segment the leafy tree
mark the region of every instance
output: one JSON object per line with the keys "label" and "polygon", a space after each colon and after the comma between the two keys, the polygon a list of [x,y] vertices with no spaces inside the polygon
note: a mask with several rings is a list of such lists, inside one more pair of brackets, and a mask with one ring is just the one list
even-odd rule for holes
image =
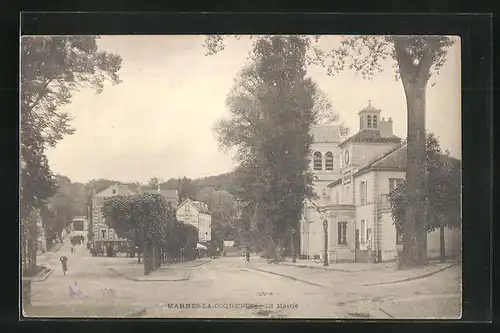
{"label": "leafy tree", "polygon": [[[176,210],[166,200],[161,194],[143,194],[123,197],[119,196],[107,197],[103,202],[102,211],[107,224],[116,231],[117,235],[131,240],[141,248],[144,255],[144,261],[145,275],[160,266],[162,253],[177,258],[182,257],[181,249],[183,249],[192,256],[191,250],[193,241],[192,226],[188,226],[181,223],[176,220]],[[196,238],[198,230],[194,227]],[[194,241],[194,247],[196,247],[197,237]]]}
{"label": "leafy tree", "polygon": [[156,177],[152,177],[148,182],[148,186],[152,189],[157,189],[158,185],[160,184],[160,180]]}
{"label": "leafy tree", "polygon": [[[40,209],[47,199],[54,194],[55,183],[46,160],[45,149],[49,146],[53,146],[66,135],[71,134],[75,131],[70,125],[71,118],[67,112],[62,111],[61,107],[71,102],[72,92],[83,87],[93,87],[98,92],[102,91],[104,82],[108,79],[115,83],[120,82],[117,73],[121,65],[121,60],[119,56],[99,51],[95,36],[22,36],[21,43],[20,111],[21,181],[21,212],[21,228],[34,229],[34,222],[29,219],[30,213],[33,209]],[[31,237],[23,237],[22,241],[30,243],[34,241]],[[22,230],[22,235],[26,236],[26,232]]]}
{"label": "leafy tree", "polygon": [[149,260],[151,255],[150,250],[152,250],[151,245],[159,245],[163,240],[163,222],[173,213],[168,211],[169,206],[164,197],[158,194],[147,194],[131,196],[115,196],[105,198],[102,207],[102,211],[107,224],[116,231],[117,235],[131,240],[141,248],[145,255],[144,265],[146,274],[150,272],[154,265]]}
{"label": "leafy tree", "polygon": [[77,210],[75,199],[72,195],[72,184],[69,178],[59,175],[55,177],[58,189],[56,194],[48,200],[49,218],[43,222],[48,233],[60,237],[63,230],[72,220],[76,214]]}
{"label": "leafy tree", "polygon": [[240,164],[236,171],[240,188],[238,195],[244,202],[247,209],[260,217],[253,220],[265,236],[268,255],[275,259],[279,257],[277,250],[278,244],[288,242],[283,237],[286,231],[297,227],[302,203],[306,196],[313,196],[310,173],[308,175],[308,160],[311,138],[309,133],[312,125],[317,123],[320,113],[314,107],[315,97],[318,91],[317,85],[305,76],[306,54],[308,40],[295,36],[264,36],[255,41],[252,52],[253,62],[242,70],[227,98],[227,105],[231,113],[231,120],[223,119],[214,127],[222,149],[235,148],[235,158]]}
{"label": "leafy tree", "polygon": [[[453,38],[445,36],[353,36],[343,37],[340,46],[326,51],[312,41],[319,41],[320,37],[300,36],[313,55],[308,58],[308,63],[324,66],[329,75],[334,75],[346,69],[353,70],[368,79],[384,70],[383,63],[391,59],[395,73],[395,78],[401,80],[405,93],[407,103],[408,123],[407,136],[408,148],[408,156],[414,156],[407,159],[407,175],[409,191],[408,199],[411,203],[406,211],[407,217],[405,227],[404,249],[402,255],[405,266],[414,266],[423,264],[427,261],[426,234],[423,222],[425,213],[424,198],[425,173],[421,170],[425,170],[425,131],[426,89],[431,76],[437,74],[446,61],[447,49],[455,43]],[[215,35],[207,37],[205,45],[208,54],[213,54],[224,50],[224,37]],[[257,42],[268,37],[262,36],[257,38]]]}
{"label": "leafy tree", "polygon": [[197,200],[206,203],[211,213],[212,219],[211,223],[212,227],[211,229],[212,235],[211,239],[213,244],[221,248],[224,240],[234,239],[236,232],[235,222],[237,217],[237,209],[235,197],[227,191],[210,188],[203,188],[197,195]]}
{"label": "leafy tree", "polygon": [[[460,214],[461,208],[460,196],[461,196],[460,162],[442,153],[438,139],[430,132],[426,138],[426,168],[425,172],[428,183],[427,190],[425,194],[426,202],[426,212],[423,227],[426,233],[440,228],[441,238],[441,260],[445,259],[444,232],[445,227],[454,228],[461,226],[461,218]],[[411,203],[408,199],[408,185],[406,180],[397,186],[390,194],[391,213],[395,225],[399,232],[404,233],[406,229],[406,214],[408,207]]]}
{"label": "leafy tree", "polygon": [[179,202],[181,202],[184,200],[190,198],[188,199],[194,200],[196,196],[197,191],[197,187],[193,180],[185,177],[181,178],[183,179],[179,179],[178,196],[179,194]]}

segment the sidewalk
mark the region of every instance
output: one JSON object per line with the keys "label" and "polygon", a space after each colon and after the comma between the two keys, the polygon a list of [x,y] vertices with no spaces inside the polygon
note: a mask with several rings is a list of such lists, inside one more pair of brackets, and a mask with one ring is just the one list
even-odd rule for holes
{"label": "sidewalk", "polygon": [[[436,263],[432,263],[426,266],[409,269],[398,270],[395,262],[383,263],[335,263],[325,267],[318,263],[315,263],[309,260],[298,260],[297,263],[287,262],[282,262],[278,264],[268,264],[264,261],[256,261],[253,266],[259,270],[273,274],[313,284],[327,285],[332,275],[341,278],[347,282],[365,286],[385,285],[410,281],[427,277],[438,273],[453,266],[460,265],[458,262]],[[333,273],[338,271],[338,275]]]}
{"label": "sidewalk", "polygon": [[144,275],[144,268],[143,264],[131,263],[129,262],[125,265],[109,267],[109,270],[115,274],[123,277],[129,280],[137,282],[168,281],[187,281],[190,277],[190,270],[210,262],[210,259],[197,259],[189,262],[173,263],[165,265],[147,275]]}
{"label": "sidewalk", "polygon": [[361,263],[357,262],[353,263],[329,263],[329,266],[324,266],[323,261],[317,260],[298,260],[294,263],[289,259],[287,258],[288,261],[280,262],[281,265],[294,266],[304,268],[311,268],[345,272],[352,272],[371,271],[389,269],[396,269],[396,262],[372,263]]}

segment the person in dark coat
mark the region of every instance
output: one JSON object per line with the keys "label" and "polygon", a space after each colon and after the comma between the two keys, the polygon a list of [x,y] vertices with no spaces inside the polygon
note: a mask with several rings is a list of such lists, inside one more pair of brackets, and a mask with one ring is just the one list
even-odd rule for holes
{"label": "person in dark coat", "polygon": [[66,275],[67,269],[67,264],[68,258],[66,256],[62,256],[60,259],[62,265],[62,269],[65,276]]}

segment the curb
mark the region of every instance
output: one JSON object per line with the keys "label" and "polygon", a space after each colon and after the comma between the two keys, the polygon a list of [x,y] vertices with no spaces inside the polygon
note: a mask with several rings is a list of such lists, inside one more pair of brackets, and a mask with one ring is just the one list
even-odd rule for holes
{"label": "curb", "polygon": [[458,265],[458,263],[453,263],[449,265],[436,270],[425,274],[413,277],[397,280],[393,281],[385,282],[370,284],[365,284],[362,286],[364,286],[387,285],[411,281],[428,277],[436,274],[447,269],[452,267],[456,265]]}
{"label": "curb", "polygon": [[315,269],[320,269],[326,271],[336,271],[348,273],[354,273],[364,271],[362,270],[358,270],[354,271],[338,269],[334,268],[327,268],[314,266],[304,265],[297,265],[285,263],[281,263],[281,265],[292,267],[308,268]]}
{"label": "curb", "polygon": [[37,279],[32,279],[31,282],[39,283],[42,282],[46,281],[48,278],[54,271],[53,269],[49,269],[48,273],[41,277]]}
{"label": "curb", "polygon": [[175,279],[168,279],[170,280],[162,279],[156,279],[152,280],[144,279],[132,278],[123,273],[120,272],[112,268],[108,268],[110,271],[128,280],[136,282],[171,282],[188,281],[190,278],[190,271],[187,278]]}
{"label": "curb", "polygon": [[303,280],[287,275],[279,273],[269,271],[256,268],[248,267],[250,269],[274,275],[279,276],[293,280],[311,285],[322,288],[325,288],[325,286],[314,283],[309,281]]}
{"label": "curb", "polygon": [[164,268],[179,269],[186,269],[195,268],[203,265],[208,263],[212,261],[213,260],[209,260],[209,261],[202,262],[192,266],[187,266],[175,267],[179,264],[175,264],[171,266],[167,266]]}
{"label": "curb", "polygon": [[140,316],[146,313],[147,309],[145,308],[142,309],[134,312],[129,313],[124,316],[125,318],[134,317]]}

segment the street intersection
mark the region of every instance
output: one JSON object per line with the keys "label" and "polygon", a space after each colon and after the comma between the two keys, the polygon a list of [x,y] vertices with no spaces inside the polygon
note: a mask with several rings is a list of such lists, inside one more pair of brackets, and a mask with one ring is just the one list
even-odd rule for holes
{"label": "street intersection", "polygon": [[[153,273],[144,281],[141,267],[134,258],[120,258],[92,257],[84,246],[77,247],[75,253],[71,253],[69,244],[65,244],[62,248],[47,259],[40,259],[39,264],[54,270],[45,281],[32,282],[32,305],[25,310],[25,316],[60,317],[136,317],[165,318],[329,318],[334,319],[449,318],[459,318],[461,306],[460,292],[461,266],[457,265],[427,277],[406,282],[382,285],[368,285],[399,274],[379,266],[371,270],[352,272],[268,264],[263,260],[253,257],[248,264],[243,257],[222,257],[218,259],[176,264]],[[68,273],[64,276],[59,259],[62,255],[68,257]],[[117,274],[120,272],[134,272],[136,278],[132,278],[131,273]]]}

